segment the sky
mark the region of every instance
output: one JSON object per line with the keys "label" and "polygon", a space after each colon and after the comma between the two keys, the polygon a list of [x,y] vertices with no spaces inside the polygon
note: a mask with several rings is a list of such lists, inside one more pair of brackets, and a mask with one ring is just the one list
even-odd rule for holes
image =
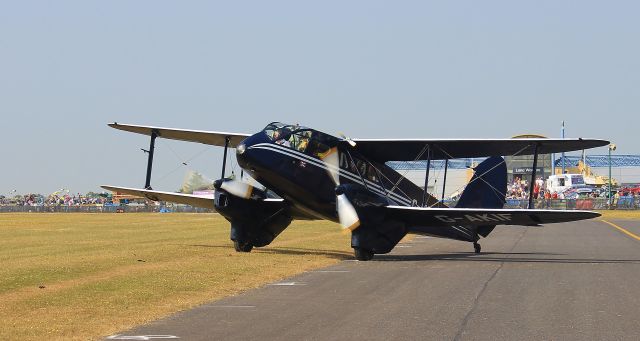
{"label": "sky", "polygon": [[[0,164],[0,193],[49,193],[62,188],[75,192],[100,191],[101,184],[143,187],[145,177],[147,137],[111,129],[105,124],[113,122],[253,134],[272,121],[297,123],[330,133],[342,132],[355,138],[503,138],[528,132],[559,138],[562,120],[566,121],[566,136],[601,138],[617,143],[616,154],[640,154],[638,134],[640,95],[639,1],[231,1],[26,1],[0,1],[0,137],[3,146]],[[212,179],[219,179],[223,148],[158,139],[152,182],[154,189],[177,190],[187,172],[196,171]],[[588,153],[607,154],[606,147]],[[230,169],[238,170],[233,157]]]}

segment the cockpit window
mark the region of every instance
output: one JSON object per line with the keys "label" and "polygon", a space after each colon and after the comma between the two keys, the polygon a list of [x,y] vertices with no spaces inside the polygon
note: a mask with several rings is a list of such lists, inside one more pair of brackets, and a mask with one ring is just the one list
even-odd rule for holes
{"label": "cockpit window", "polygon": [[263,130],[268,137],[273,141],[277,141],[281,139],[288,139],[291,133],[297,130],[302,129],[309,129],[298,125],[289,125],[278,122],[271,123]]}
{"label": "cockpit window", "polygon": [[263,130],[270,140],[277,144],[288,147],[313,156],[321,158],[325,154],[332,148],[336,146],[339,140],[333,136],[305,127],[298,125],[289,125],[278,122],[271,123]]}
{"label": "cockpit window", "polygon": [[277,140],[280,136],[282,132],[283,128],[287,127],[288,126],[284,124],[279,122],[273,122],[266,126],[263,130],[269,138],[273,141]]}
{"label": "cockpit window", "polygon": [[293,131],[288,139],[289,145],[290,147],[297,150],[301,152],[306,152],[309,145],[309,142],[313,135],[313,131],[309,129],[298,129],[300,130]]}

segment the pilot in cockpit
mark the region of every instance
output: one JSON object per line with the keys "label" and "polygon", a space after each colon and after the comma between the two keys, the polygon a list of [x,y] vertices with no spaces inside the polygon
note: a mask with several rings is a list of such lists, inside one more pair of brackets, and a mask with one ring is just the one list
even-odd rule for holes
{"label": "pilot in cockpit", "polygon": [[288,140],[289,135],[292,134],[290,130],[286,128],[281,128],[283,129],[279,129],[274,132],[274,137],[275,143],[288,147],[292,146]]}

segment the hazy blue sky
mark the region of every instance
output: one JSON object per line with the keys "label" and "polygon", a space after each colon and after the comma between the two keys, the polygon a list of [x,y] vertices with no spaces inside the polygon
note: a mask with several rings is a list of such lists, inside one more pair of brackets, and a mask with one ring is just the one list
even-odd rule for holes
{"label": "hazy blue sky", "polygon": [[[567,121],[567,136],[605,138],[617,142],[619,154],[639,154],[640,54],[640,1],[317,1],[81,1],[3,1],[0,5],[0,134],[3,144],[0,172],[0,194],[35,192],[48,193],[62,187],[81,192],[98,189],[100,184],[143,186],[146,158],[139,148],[148,146],[148,138],[111,129],[105,123],[114,122],[251,133],[259,130],[270,121],[296,122],[331,133],[340,131],[354,137],[406,138],[505,137],[528,132],[558,137],[562,120]],[[176,190],[188,168],[197,170],[214,179],[220,176],[221,148],[159,140],[152,185],[157,189]],[[199,154],[186,168],[179,163]],[[591,153],[607,153],[604,148]]]}

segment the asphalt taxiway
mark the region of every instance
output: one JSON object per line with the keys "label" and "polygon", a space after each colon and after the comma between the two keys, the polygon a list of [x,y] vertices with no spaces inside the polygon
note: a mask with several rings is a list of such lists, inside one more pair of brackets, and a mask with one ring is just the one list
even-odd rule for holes
{"label": "asphalt taxiway", "polygon": [[640,235],[640,221],[609,220],[610,225],[598,219],[530,228],[511,226],[499,227],[488,238],[481,240],[483,253],[475,255],[471,244],[434,238],[418,237],[397,247],[389,255],[377,255],[369,262],[345,261],[333,266],[306,273],[235,296],[212,302],[112,336],[115,340],[136,336],[138,340],[175,337],[184,340],[536,340],[640,340],[640,239],[632,237]]}

